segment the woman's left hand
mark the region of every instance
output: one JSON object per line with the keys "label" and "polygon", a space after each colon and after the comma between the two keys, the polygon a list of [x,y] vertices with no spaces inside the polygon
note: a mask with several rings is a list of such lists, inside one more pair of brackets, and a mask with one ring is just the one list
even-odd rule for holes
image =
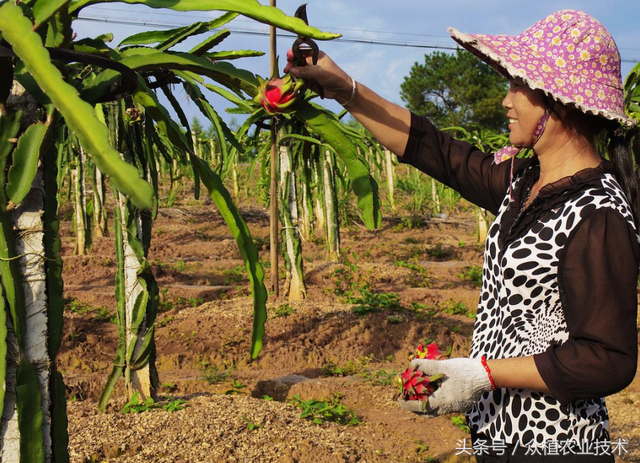
{"label": "woman's left hand", "polygon": [[411,363],[412,368],[417,368],[429,376],[441,373],[445,375],[438,389],[429,396],[426,405],[419,401],[398,400],[399,405],[412,412],[434,416],[457,412],[466,412],[474,405],[483,393],[492,390],[492,385],[487,371],[479,359],[455,358],[456,359],[441,360],[414,359]]}

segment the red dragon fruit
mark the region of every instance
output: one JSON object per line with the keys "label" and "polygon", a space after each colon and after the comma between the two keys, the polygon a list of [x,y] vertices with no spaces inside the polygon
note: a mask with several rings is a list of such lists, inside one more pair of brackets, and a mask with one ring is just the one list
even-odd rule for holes
{"label": "red dragon fruit", "polygon": [[[397,381],[400,391],[400,398],[403,400],[420,400],[425,408],[429,396],[440,386],[444,374],[439,374],[428,376],[417,368],[409,367],[397,377]],[[410,357],[410,360],[417,359],[425,359],[440,360],[446,358],[450,355],[451,348],[444,352],[440,350],[435,342],[430,342],[425,347],[421,343],[417,348],[415,354]]]}
{"label": "red dragon fruit", "polygon": [[444,352],[440,350],[436,343],[432,341],[426,345],[426,349],[422,343],[417,348],[415,354],[410,357],[410,360],[416,359],[422,359],[441,360],[449,357],[452,349],[451,346]]}
{"label": "red dragon fruit", "polygon": [[255,100],[260,103],[269,115],[273,115],[284,112],[290,106],[295,102],[304,84],[303,79],[294,79],[290,74],[286,74],[283,78],[275,78],[268,80],[263,80],[259,78],[260,84],[259,91],[256,96]]}
{"label": "red dragon fruit", "polygon": [[416,367],[416,369],[408,368],[398,377],[398,382],[400,391],[400,395],[403,400],[418,400],[423,402],[423,407],[426,406],[429,397],[439,386],[444,375],[440,374],[429,376],[422,372]]}

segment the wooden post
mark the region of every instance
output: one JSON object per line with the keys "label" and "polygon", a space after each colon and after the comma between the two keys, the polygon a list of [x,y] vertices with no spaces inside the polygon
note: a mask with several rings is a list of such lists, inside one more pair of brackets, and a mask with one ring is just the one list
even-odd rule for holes
{"label": "wooden post", "polygon": [[[279,295],[278,254],[278,237],[279,235],[277,202],[278,198],[277,189],[278,185],[277,170],[277,141],[276,118],[272,116],[271,123],[271,146],[270,197],[270,241],[271,275],[271,291],[277,298]],[[276,45],[276,28],[271,25],[270,32],[271,58],[271,66],[272,72],[276,70],[276,56],[277,52]],[[270,6],[276,7],[276,0],[270,0]]]}

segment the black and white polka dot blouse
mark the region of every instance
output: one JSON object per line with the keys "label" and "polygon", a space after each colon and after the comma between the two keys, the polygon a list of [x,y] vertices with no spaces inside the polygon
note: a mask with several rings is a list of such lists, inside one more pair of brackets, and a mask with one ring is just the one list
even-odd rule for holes
{"label": "black and white polka dot blouse", "polygon": [[510,162],[494,165],[492,157],[435,129],[427,120],[413,115],[409,141],[404,155],[401,159],[460,192],[467,199],[497,215],[485,244],[482,291],[480,295],[470,357],[504,358],[531,356],[551,393],[517,389],[501,389],[485,394],[467,416],[474,432],[511,444],[542,444],[547,441],[594,440],[604,437],[609,423],[604,397],[620,390],[632,381],[637,365],[637,301],[636,288],[640,255],[639,239],[629,205],[607,162],[544,187],[526,209],[522,207],[531,187],[539,176],[536,159],[516,159],[512,202],[509,197]]}

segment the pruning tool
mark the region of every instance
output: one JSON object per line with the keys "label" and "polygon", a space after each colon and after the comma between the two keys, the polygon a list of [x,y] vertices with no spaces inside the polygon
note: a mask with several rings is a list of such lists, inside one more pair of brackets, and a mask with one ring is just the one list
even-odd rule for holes
{"label": "pruning tool", "polygon": [[[298,66],[306,66],[306,58],[310,53],[312,57],[312,62],[315,66],[318,60],[319,48],[315,41],[308,37],[303,35],[298,35],[292,46],[292,50],[295,61]],[[307,4],[305,3],[298,7],[294,15],[294,17],[301,19],[308,26],[309,24],[306,9]],[[323,88],[319,85],[317,85],[318,93],[321,98],[324,98]]]}

